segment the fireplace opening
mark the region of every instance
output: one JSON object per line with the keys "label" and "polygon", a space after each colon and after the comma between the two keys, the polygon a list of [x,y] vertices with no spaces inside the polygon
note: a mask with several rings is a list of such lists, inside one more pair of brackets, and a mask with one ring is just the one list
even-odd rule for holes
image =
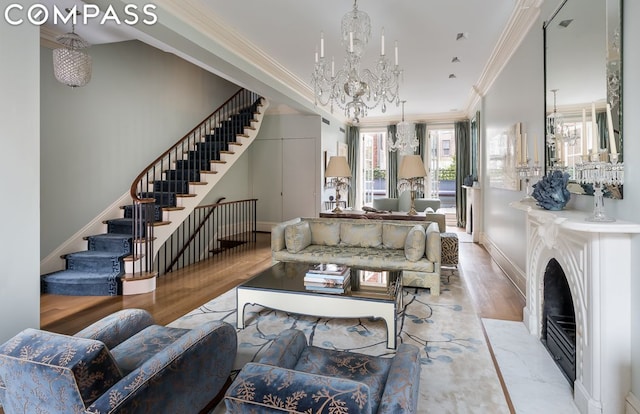
{"label": "fireplace opening", "polygon": [[556,363],[567,378],[572,387],[576,376],[576,329],[574,305],[571,293],[566,277],[562,268],[556,260],[552,258],[547,265],[544,274],[543,299],[543,311],[541,339]]}

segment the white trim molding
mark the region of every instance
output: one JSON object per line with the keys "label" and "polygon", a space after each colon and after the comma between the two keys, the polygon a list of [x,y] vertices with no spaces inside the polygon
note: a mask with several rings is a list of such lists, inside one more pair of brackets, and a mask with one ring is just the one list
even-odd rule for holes
{"label": "white trim molding", "polygon": [[626,414],[640,414],[640,400],[631,392],[627,395],[626,402]]}

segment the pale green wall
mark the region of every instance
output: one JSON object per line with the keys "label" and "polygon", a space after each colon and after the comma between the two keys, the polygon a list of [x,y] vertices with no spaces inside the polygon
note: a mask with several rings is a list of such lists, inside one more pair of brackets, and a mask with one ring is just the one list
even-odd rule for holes
{"label": "pale green wall", "polygon": [[51,50],[41,47],[41,150],[42,154],[40,179],[43,208],[41,212],[41,258],[47,255],[84,226],[127,191],[135,177],[158,156],[181,138],[240,88],[173,55],[148,46],[137,41],[92,46],[89,51],[93,60],[93,74],[91,82],[85,87],[72,89],[57,82],[53,75]]}
{"label": "pale green wall", "polygon": [[[0,68],[0,141],[3,156],[0,165],[0,192],[2,199],[0,203],[0,260],[2,267],[0,274],[0,343],[4,342],[23,329],[29,327],[38,328],[40,316],[39,273],[39,248],[38,239],[40,235],[39,210],[40,205],[39,160],[40,153],[39,142],[40,132],[39,115],[39,28],[29,25],[11,26],[0,19],[0,54],[2,61]],[[6,2],[2,1],[3,9]]]}
{"label": "pale green wall", "polygon": [[[527,132],[529,137],[539,137],[540,149],[542,144],[544,112],[543,99],[542,29],[542,20],[536,23],[484,98],[483,102],[481,127],[484,131],[483,153],[482,170],[486,171],[487,163],[488,145],[491,138],[501,133],[517,122],[521,122],[523,130]],[[516,266],[524,271],[526,256],[526,246],[524,242],[525,216],[522,211],[509,207],[510,203],[519,200],[524,196],[523,192],[489,187],[489,176],[485,172],[482,183],[484,204],[483,213],[483,225],[484,233],[502,252]],[[529,154],[533,154],[533,140],[529,139]],[[520,239],[523,243],[513,243]]]}
{"label": "pale green wall", "polygon": [[[508,122],[522,121],[526,129],[542,136],[543,120],[543,72],[542,59],[543,53],[542,24],[561,0],[545,3],[539,20],[499,77],[484,100],[482,109],[487,136]],[[632,40],[640,38],[640,26],[636,24],[640,16],[640,1],[624,1],[623,44],[624,73],[623,79],[625,182],[623,200],[606,200],[605,205],[608,214],[623,220],[640,221],[637,211],[640,204],[640,165],[636,161],[640,155],[640,115],[640,78],[636,74],[640,72],[640,55],[636,51],[637,47]],[[485,179],[484,210],[484,230],[498,246],[505,253],[523,270],[525,265],[525,232],[524,213],[508,207],[508,203],[521,198],[523,194],[488,188]],[[632,350],[632,393],[640,399],[640,300],[640,280],[636,271],[640,268],[640,236],[632,236],[631,285],[632,310],[631,314]],[[584,211],[591,211],[593,207],[593,197],[572,195],[571,207]],[[539,154],[543,153],[542,142],[538,142]],[[530,143],[529,150],[533,149]]]}

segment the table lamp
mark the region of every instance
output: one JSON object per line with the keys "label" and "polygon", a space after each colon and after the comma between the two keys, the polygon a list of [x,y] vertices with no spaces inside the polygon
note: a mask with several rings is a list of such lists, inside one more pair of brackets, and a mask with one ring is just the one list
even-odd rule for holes
{"label": "table lamp", "polygon": [[342,211],[340,207],[340,189],[348,189],[348,181],[351,176],[351,171],[345,156],[331,156],[328,165],[325,171],[325,177],[331,177],[333,185],[336,189],[336,206],[332,212],[338,213]]}
{"label": "table lamp", "polygon": [[420,155],[405,155],[401,161],[398,172],[398,177],[400,180],[398,184],[398,190],[409,190],[411,197],[411,206],[408,215],[417,215],[415,208],[415,191],[423,188],[423,179],[427,174],[422,159]]}

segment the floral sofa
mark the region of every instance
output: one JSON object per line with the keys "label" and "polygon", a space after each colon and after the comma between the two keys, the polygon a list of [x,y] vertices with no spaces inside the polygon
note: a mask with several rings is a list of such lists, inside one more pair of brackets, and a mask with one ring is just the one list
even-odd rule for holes
{"label": "floral sofa", "polygon": [[420,370],[419,351],[415,345],[401,344],[392,358],[386,358],[309,346],[302,331],[290,328],[279,335],[258,362],[245,365],[225,394],[225,403],[228,413],[274,413],[278,412],[301,413],[342,413],[349,414],[371,413],[408,414],[417,412]]}
{"label": "floral sofa", "polygon": [[335,263],[358,267],[403,272],[403,285],[429,288],[432,295],[440,295],[441,238],[438,223],[423,221],[370,220],[335,218],[297,218],[276,225],[272,228],[271,237],[272,258],[277,261],[316,263]]}
{"label": "floral sofa", "polygon": [[206,407],[221,390],[229,377],[237,350],[236,330],[230,325],[219,321],[205,323],[193,329],[172,328],[156,325],[148,312],[138,309],[127,309],[113,314],[99,321],[73,336],[64,335],[35,329],[26,329],[0,346],[0,403],[6,414],[21,413],[177,413],[196,412]]}

